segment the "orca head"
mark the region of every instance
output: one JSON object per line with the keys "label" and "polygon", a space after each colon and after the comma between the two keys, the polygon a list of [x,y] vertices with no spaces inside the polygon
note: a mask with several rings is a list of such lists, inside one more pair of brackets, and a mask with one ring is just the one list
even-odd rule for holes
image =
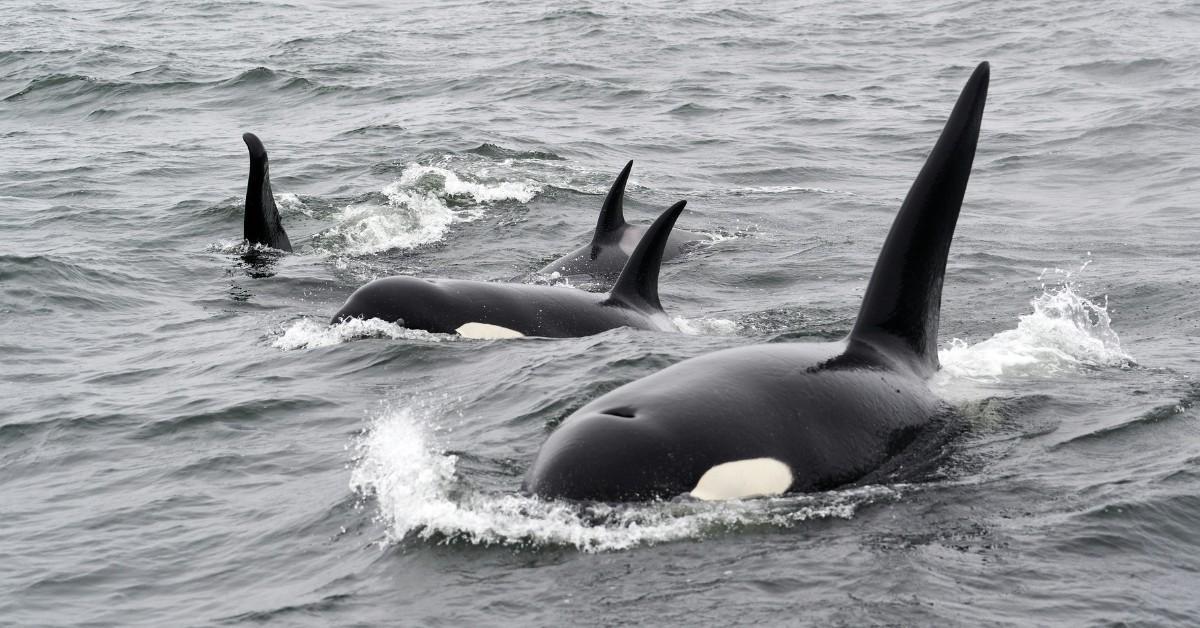
{"label": "orca head", "polygon": [[441,296],[435,281],[404,276],[395,276],[374,280],[358,288],[331,319],[329,324],[336,324],[352,319],[378,319],[418,329],[428,329],[420,325],[437,318],[425,314],[432,308],[436,308]]}
{"label": "orca head", "polygon": [[527,475],[522,488],[525,493],[543,498],[606,502],[643,501],[684,494],[695,485],[680,444],[670,433],[659,430],[651,416],[619,402],[609,408],[596,402],[568,417],[569,425],[560,426],[542,448]]}
{"label": "orca head", "polygon": [[[705,500],[739,499],[784,494],[794,485],[794,471],[775,448],[754,437],[738,442],[737,413],[754,409],[735,407],[720,395],[706,394],[705,390],[694,390],[694,402],[685,407],[666,409],[624,403],[619,393],[608,403],[591,404],[569,418],[571,425],[561,427],[544,446],[524,480],[523,491],[542,498],[606,502],[664,500],[686,495]],[[730,434],[723,428],[711,432],[711,426],[734,426]]]}

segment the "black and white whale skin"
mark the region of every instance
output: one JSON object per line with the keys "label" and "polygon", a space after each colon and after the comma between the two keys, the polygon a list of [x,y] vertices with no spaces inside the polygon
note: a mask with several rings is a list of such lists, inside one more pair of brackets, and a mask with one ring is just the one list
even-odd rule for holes
{"label": "black and white whale skin", "polygon": [[658,294],[658,282],[661,259],[672,229],[686,202],[680,201],[665,212],[650,226],[630,257],[609,294],[595,294],[572,288],[459,280],[427,279],[403,276],[389,277],[370,282],[353,293],[332,320],[333,324],[354,318],[367,319],[376,318],[435,333],[455,333],[472,338],[505,338],[525,336],[560,337],[580,337],[620,327],[676,332],[674,324],[662,310]]}
{"label": "black and white whale skin", "polygon": [[272,248],[292,253],[292,246],[287,235],[282,226],[280,216],[273,197],[269,174],[268,156],[265,147],[258,137],[251,133],[244,133],[243,138],[249,151],[250,163],[245,205],[244,228],[244,238],[248,243],[268,246]]}
{"label": "black and white whale skin", "polygon": [[[559,276],[573,278],[587,278],[599,282],[610,282],[619,275],[633,251],[644,236],[646,228],[626,223],[623,213],[623,202],[626,185],[634,162],[629,161],[612,185],[602,207],[592,240],[587,244],[543,267],[537,274],[543,276],[553,276],[556,272]],[[664,249],[663,261],[679,256],[692,242],[707,241],[708,237],[702,234],[673,229]]]}
{"label": "black and white whale skin", "polygon": [[768,344],[729,349],[687,360],[602,395],[567,418],[543,445],[525,479],[523,491],[540,497],[596,501],[630,501],[672,498],[686,493],[701,499],[730,499],[830,489],[859,480],[899,453],[949,407],[928,389],[926,380],[939,368],[936,345],[945,262],[973,162],[988,85],[989,66],[982,62],[968,81],[937,143],[905,199],[880,254],[852,332],[841,342]]}

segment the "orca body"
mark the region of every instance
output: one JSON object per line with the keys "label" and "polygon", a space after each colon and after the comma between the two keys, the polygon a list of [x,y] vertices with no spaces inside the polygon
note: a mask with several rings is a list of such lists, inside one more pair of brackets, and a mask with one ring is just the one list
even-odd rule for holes
{"label": "orca body", "polygon": [[[601,282],[610,282],[619,275],[633,251],[644,236],[646,228],[626,223],[623,214],[623,201],[626,185],[634,162],[629,161],[612,185],[604,202],[591,242],[543,267],[537,274],[545,276],[584,277]],[[663,260],[671,259],[681,254],[690,243],[707,240],[705,235],[676,229],[672,229],[663,253]]]}
{"label": "orca body", "polygon": [[946,259],[974,157],[989,79],[989,66],[982,62],[968,81],[937,143],[905,199],[880,254],[855,325],[847,339],[830,343],[780,343],[733,348],[686,360],[598,397],[566,419],[543,445],[525,479],[523,491],[540,497],[603,501],[629,501],[672,498],[686,493],[701,499],[730,499],[830,489],[862,479],[900,452],[949,407],[928,389],[926,381],[938,368],[936,340]]}
{"label": "orca body", "polygon": [[244,237],[247,242],[289,252],[293,250],[289,239],[283,228],[270,183],[268,157],[264,146],[257,136],[251,133],[244,133],[243,138],[249,151],[250,163],[245,205],[244,230]]}
{"label": "orca body", "polygon": [[353,293],[330,323],[335,323],[354,318],[376,318],[435,333],[459,333],[465,337],[490,338],[526,336],[565,337],[586,336],[621,327],[675,332],[675,326],[663,311],[658,296],[658,280],[660,263],[673,226],[686,203],[681,200],[661,215],[649,229],[630,257],[610,293],[605,296],[571,288],[458,280],[428,279],[400,276],[384,278],[370,282]]}

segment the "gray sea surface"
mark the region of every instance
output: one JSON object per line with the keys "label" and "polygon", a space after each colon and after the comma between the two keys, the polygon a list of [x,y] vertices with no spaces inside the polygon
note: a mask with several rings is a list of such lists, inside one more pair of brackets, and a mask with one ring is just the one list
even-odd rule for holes
{"label": "gray sea surface", "polygon": [[[1191,1],[1040,0],[635,3],[119,1],[0,2],[0,500],[0,625],[414,625],[1195,625],[1200,623],[1200,311],[1195,273],[1200,207],[1200,5]],[[953,436],[854,486],[824,493],[724,503],[574,504],[540,502],[518,493],[523,474],[550,430],[600,393],[694,355],[750,343],[835,339],[849,331],[887,229],[972,67],[988,59],[993,80],[974,168],[948,264],[935,389],[961,411]],[[633,158],[626,215],[644,224],[680,198],[689,203],[678,225],[714,238],[662,268],[662,303],[684,334],[619,329],[588,338],[473,341],[370,322],[327,327],[327,319],[362,282],[391,273],[498,281],[527,275],[587,240],[608,183]],[[247,164],[244,131],[258,133],[270,152],[274,189],[296,252],[248,264],[240,237]]]}

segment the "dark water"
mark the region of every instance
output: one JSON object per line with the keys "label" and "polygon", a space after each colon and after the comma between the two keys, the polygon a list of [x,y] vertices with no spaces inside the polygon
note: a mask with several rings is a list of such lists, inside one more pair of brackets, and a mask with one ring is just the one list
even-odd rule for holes
{"label": "dark water", "polygon": [[[188,1],[0,4],[0,397],[0,622],[13,625],[219,625],[1064,624],[1195,625],[1200,619],[1200,439],[1196,295],[1200,11],[1195,3],[1045,2],[822,2],[798,8],[754,3],[534,5],[530,3],[273,3]],[[687,357],[748,342],[833,338],[849,330],[884,233],[971,67],[991,60],[992,85],[978,156],[949,263],[942,317],[943,367],[933,385],[963,411],[950,436],[864,485],[830,493],[734,503],[574,508],[519,497],[520,478],[551,427],[591,397]],[[678,198],[690,201],[679,227],[713,234],[716,241],[663,268],[662,302],[689,334],[614,331],[583,339],[483,342],[420,334],[381,324],[327,329],[323,322],[359,283],[393,272],[493,280],[531,272],[584,239],[609,181],[630,157],[636,161],[626,213],[644,223]],[[273,180],[296,251],[265,268],[243,264],[238,243],[247,159],[240,133],[257,132],[271,150]]]}

